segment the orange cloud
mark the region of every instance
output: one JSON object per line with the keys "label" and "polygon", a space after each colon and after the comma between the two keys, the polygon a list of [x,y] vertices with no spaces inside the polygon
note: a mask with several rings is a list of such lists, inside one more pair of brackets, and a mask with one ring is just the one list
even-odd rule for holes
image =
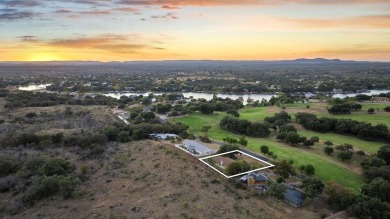
{"label": "orange cloud", "polygon": [[[105,36],[92,37],[88,37],[69,39],[63,39],[53,40],[45,43],[44,42],[45,46],[54,47],[58,47],[70,49],[75,49],[73,48],[82,49],[89,49],[109,51],[115,53],[129,53],[127,54],[137,53],[143,50],[164,50],[164,48],[159,47],[147,44],[148,43],[132,43],[128,36],[120,35],[103,35]],[[139,36],[135,41],[139,41]]]}
{"label": "orange cloud", "polygon": [[165,9],[171,10],[180,9],[180,7],[167,5],[163,5],[162,8]]}
{"label": "orange cloud", "polygon": [[177,6],[215,6],[238,5],[277,5],[289,3],[308,4],[320,4],[324,5],[329,4],[366,4],[383,3],[387,4],[390,2],[387,0],[327,0],[185,0],[181,1],[173,0],[121,0],[117,3],[125,5],[161,5],[166,6],[164,5]]}

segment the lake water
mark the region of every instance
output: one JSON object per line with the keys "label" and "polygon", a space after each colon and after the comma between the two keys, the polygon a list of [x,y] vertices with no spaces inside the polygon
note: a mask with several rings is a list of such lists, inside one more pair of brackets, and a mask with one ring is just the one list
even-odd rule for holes
{"label": "lake water", "polygon": [[377,95],[381,93],[386,93],[390,92],[390,90],[369,90],[369,92],[355,93],[340,94],[336,94],[332,95],[332,98],[340,98],[342,99],[348,97],[354,97],[359,94],[363,94],[371,96],[372,95]]}
{"label": "lake water", "polygon": [[26,91],[30,91],[39,90],[46,89],[46,87],[52,85],[50,84],[39,84],[37,85],[33,84],[35,85],[21,86],[17,89],[19,90]]}
{"label": "lake water", "polygon": [[[248,98],[252,99],[254,101],[258,100],[260,101],[263,99],[270,100],[273,96],[277,96],[276,95],[266,94],[246,94],[242,95],[232,94],[217,94],[218,97],[225,98],[229,98],[235,100],[241,98],[243,98],[244,102],[244,106],[247,102]],[[208,93],[187,92],[183,93],[182,93],[185,98],[189,98],[191,97],[195,99],[199,99],[202,98],[207,100],[211,100],[212,99],[214,94]],[[146,93],[136,93],[127,92],[123,93],[112,93],[104,94],[105,96],[109,96],[118,99],[122,96],[141,95],[147,96],[150,92]],[[155,95],[162,95],[162,93],[152,93]]]}

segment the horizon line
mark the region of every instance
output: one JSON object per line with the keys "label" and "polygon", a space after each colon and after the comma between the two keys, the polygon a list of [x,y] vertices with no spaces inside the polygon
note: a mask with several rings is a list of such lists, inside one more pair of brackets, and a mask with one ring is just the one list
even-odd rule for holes
{"label": "horizon line", "polygon": [[119,63],[134,62],[158,62],[181,61],[230,61],[245,62],[256,61],[261,62],[296,61],[317,61],[315,60],[324,61],[349,62],[376,62],[385,63],[390,62],[390,60],[353,60],[355,59],[345,60],[337,58],[326,58],[318,57],[316,58],[307,58],[285,59],[171,59],[149,60],[122,60],[124,61],[116,60],[107,61],[91,60],[58,60],[36,61],[27,61],[29,60],[22,61],[12,60],[0,61],[0,63],[40,63],[61,62],[65,63],[70,62],[87,62],[108,63],[115,62]]}

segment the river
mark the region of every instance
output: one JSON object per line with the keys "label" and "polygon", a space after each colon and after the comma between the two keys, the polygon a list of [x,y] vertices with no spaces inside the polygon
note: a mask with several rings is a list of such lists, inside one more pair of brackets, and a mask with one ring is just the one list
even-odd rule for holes
{"label": "river", "polygon": [[31,84],[27,86],[22,86],[18,87],[18,90],[27,91],[42,90],[46,89],[46,87],[52,85],[50,84],[37,84],[39,85],[33,84]]}
{"label": "river", "polygon": [[[234,94],[217,94],[217,97],[225,98],[229,98],[235,100],[243,97],[244,105],[247,104],[247,101],[249,97],[252,101],[260,100],[264,99],[268,101],[269,100],[274,96],[276,96],[277,95],[265,94],[246,94],[242,95]],[[182,93],[185,98],[189,98],[191,97],[194,99],[198,99],[202,98],[207,100],[211,100],[212,99],[214,94],[210,93],[187,92],[186,92]],[[145,93],[136,93],[127,92],[123,93],[112,93],[104,94],[105,96],[109,96],[118,99],[122,96],[141,95],[147,96],[151,92]],[[155,95],[160,95],[163,93],[152,93]]]}
{"label": "river", "polygon": [[[277,95],[267,94],[245,94],[241,95],[237,94],[217,94],[218,97],[224,98],[228,98],[236,100],[236,99],[243,98],[244,101],[244,105],[247,104],[248,97],[254,101],[260,101],[263,99],[268,100]],[[390,92],[390,90],[368,90],[370,91],[359,93],[341,93],[332,95],[333,98],[340,98],[353,97],[359,94],[372,95],[377,95],[381,93],[386,93]],[[211,100],[214,94],[210,93],[200,92],[184,92],[183,95],[186,99],[191,97],[195,99],[203,98],[207,100]],[[17,89],[27,91],[41,90],[45,89],[52,84],[32,84],[27,86],[21,86]],[[125,92],[121,93],[108,93],[103,95],[112,97],[118,99],[122,96],[141,95],[148,95],[152,92],[142,93]],[[162,95],[162,93],[152,93],[155,95]]]}
{"label": "river", "polygon": [[354,97],[359,94],[363,94],[371,96],[372,95],[377,95],[381,93],[389,93],[390,91],[390,90],[368,90],[370,91],[359,93],[354,93],[338,94],[334,94],[333,93],[332,98],[340,98],[342,99],[348,97]]}

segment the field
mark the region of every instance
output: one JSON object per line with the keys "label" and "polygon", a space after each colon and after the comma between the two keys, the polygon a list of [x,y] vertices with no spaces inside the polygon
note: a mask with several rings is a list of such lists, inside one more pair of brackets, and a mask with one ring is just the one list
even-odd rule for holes
{"label": "field", "polygon": [[[384,107],[390,106],[390,103],[361,103],[362,107],[361,111],[352,111],[351,114],[343,115],[333,115],[327,112],[328,105],[325,103],[314,103],[306,104],[299,103],[295,104],[286,105],[286,110],[288,113],[305,112],[313,113],[320,117],[342,118],[349,119],[375,124],[379,124],[383,123],[390,127],[390,113],[383,110]],[[267,112],[279,111],[282,109],[279,107],[267,107]],[[369,108],[373,108],[377,111],[373,114],[368,114],[367,111]],[[308,104],[311,108],[305,108]],[[264,113],[259,113],[260,117]]]}
{"label": "field", "polygon": [[[294,166],[298,167],[301,165],[312,164],[316,169],[316,175],[326,181],[333,180],[347,187],[350,187],[358,191],[363,184],[360,165],[359,165],[363,158],[355,155],[351,161],[347,162],[341,162],[335,155],[329,156],[325,155],[323,151],[323,142],[328,140],[333,142],[335,145],[347,143],[353,145],[355,150],[362,150],[369,154],[375,154],[380,147],[386,143],[381,142],[365,141],[352,136],[341,135],[333,133],[319,133],[307,130],[298,124],[292,123],[297,127],[299,134],[309,137],[316,136],[320,137],[320,143],[316,143],[310,150],[303,147],[293,147],[277,141],[273,132],[269,138],[248,138],[248,148],[253,151],[259,153],[260,146],[266,145],[277,155],[277,159],[294,159]],[[327,103],[311,103],[309,104],[297,103],[295,104],[286,105],[286,112],[292,115],[292,120],[294,121],[294,113],[301,112],[306,112],[315,114],[322,117],[346,118],[369,123],[376,124],[383,123],[390,127],[390,113],[385,112],[383,108],[390,105],[382,103],[363,103],[362,111],[354,111],[348,115],[331,115],[326,111]],[[198,135],[202,134],[201,129],[203,125],[211,125],[212,127],[208,134],[212,140],[219,141],[228,136],[236,138],[240,136],[219,128],[219,121],[227,114],[223,113],[215,113],[209,116],[196,113],[192,115],[175,119],[175,120],[189,125],[191,131]],[[254,108],[248,107],[240,110],[240,119],[246,119],[252,121],[264,121],[265,117],[272,116],[274,113],[282,111],[281,107],[272,106],[270,107],[260,107]],[[379,109],[373,114],[368,114],[366,110],[370,108]],[[310,105],[309,109],[306,105]]]}

